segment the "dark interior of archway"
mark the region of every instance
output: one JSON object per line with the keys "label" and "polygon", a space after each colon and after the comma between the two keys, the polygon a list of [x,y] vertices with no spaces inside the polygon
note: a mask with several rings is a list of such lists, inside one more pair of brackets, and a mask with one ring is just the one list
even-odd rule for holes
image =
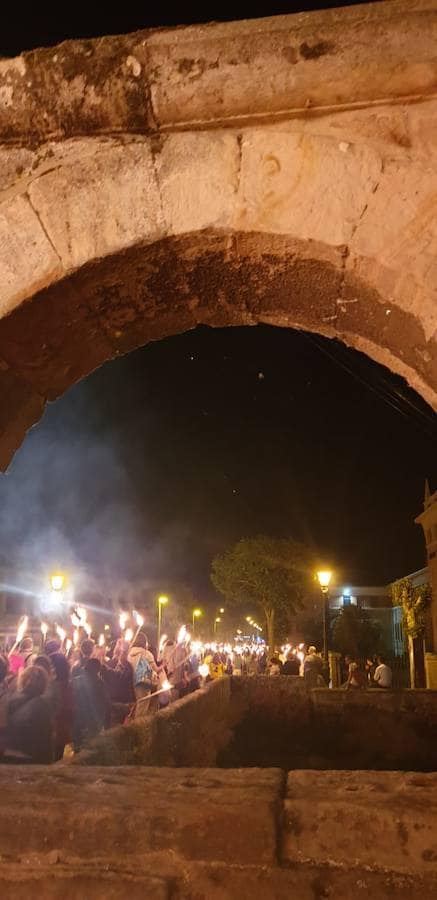
{"label": "dark interior of archway", "polygon": [[426,564],[421,532],[413,521],[421,507],[424,479],[434,475],[437,432],[435,415],[400,379],[366,357],[334,341],[289,329],[258,327],[215,329],[204,327],[153,344],[107,364],[48,407],[42,422],[31,431],[0,483],[0,517],[2,581],[31,588],[48,568],[62,566],[75,573],[76,583],[87,584],[102,600],[123,590],[123,585],[140,585],[144,602],[158,589],[215,603],[209,577],[211,558],[240,537],[262,533],[295,537],[331,561],[347,582],[383,585]]}

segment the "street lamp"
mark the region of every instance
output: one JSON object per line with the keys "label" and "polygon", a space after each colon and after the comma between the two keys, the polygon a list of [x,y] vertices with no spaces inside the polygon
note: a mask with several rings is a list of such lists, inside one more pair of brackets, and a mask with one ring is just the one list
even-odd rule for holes
{"label": "street lamp", "polygon": [[214,621],[214,634],[216,634],[217,630],[217,625],[221,622],[221,618],[220,617],[216,617]]}
{"label": "street lamp", "polygon": [[160,645],[161,632],[162,618],[162,611],[163,607],[168,603],[168,597],[162,594],[158,599],[158,626],[157,645],[158,649]]}
{"label": "street lamp", "polygon": [[63,587],[64,587],[65,577],[62,573],[53,573],[50,577],[50,581],[51,587],[53,591],[62,591]]}
{"label": "street lamp", "polygon": [[202,614],[202,610],[197,608],[192,610],[192,620],[193,632],[195,628],[195,620],[201,616]]}
{"label": "street lamp", "polygon": [[322,570],[317,572],[317,576],[322,593],[323,599],[323,655],[326,664],[328,661],[328,614],[329,592],[329,586],[332,576],[332,572],[329,570]]}

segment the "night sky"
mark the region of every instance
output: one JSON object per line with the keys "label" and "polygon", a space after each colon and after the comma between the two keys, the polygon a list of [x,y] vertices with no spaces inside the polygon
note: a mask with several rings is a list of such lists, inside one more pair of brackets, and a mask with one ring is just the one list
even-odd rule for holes
{"label": "night sky", "polygon": [[[82,566],[97,575],[104,570],[116,579],[142,578],[169,588],[179,583],[189,586],[203,601],[214,595],[208,577],[212,557],[238,538],[263,533],[304,540],[338,569],[344,582],[381,584],[424,566],[425,555],[421,532],[412,522],[422,505],[424,479],[436,477],[437,424],[434,414],[400,379],[341,344],[295,331],[261,327],[216,330],[204,328],[156,343],[106,365],[47,409],[43,422],[31,432],[0,484],[1,559],[9,564],[36,566],[44,559],[53,564]],[[143,27],[273,14],[334,4],[236,4],[227,15],[225,4],[208,5],[201,17],[186,3],[181,14],[171,13],[167,2],[143,14],[127,3],[115,12],[81,14],[76,6],[62,10],[63,22],[38,9],[21,25],[2,27],[0,51],[4,56],[69,38],[128,31]]]}

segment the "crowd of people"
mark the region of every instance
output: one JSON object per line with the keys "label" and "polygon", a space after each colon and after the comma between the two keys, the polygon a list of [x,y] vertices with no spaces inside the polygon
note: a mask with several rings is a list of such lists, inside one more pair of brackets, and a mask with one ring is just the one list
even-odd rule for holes
{"label": "crowd of people", "polygon": [[[331,686],[331,673],[321,654],[317,652],[316,647],[310,645],[306,653],[291,651],[277,655],[270,660],[269,674],[290,674],[303,676],[308,688]],[[347,690],[374,688],[388,689],[392,687],[393,677],[392,670],[383,656],[376,656],[363,662],[350,656],[345,656],[341,663],[341,687]],[[286,652],[288,648],[284,648]]]}
{"label": "crowd of people", "polygon": [[[329,674],[323,658],[312,645],[305,653],[302,645],[293,649],[287,646],[270,657],[265,645],[248,645],[235,648],[224,645],[191,643],[189,639],[165,639],[158,652],[153,652],[145,633],[139,630],[131,642],[123,636],[103,647],[87,636],[77,646],[66,649],[58,638],[46,640],[42,648],[36,651],[31,637],[25,637],[8,655],[0,653],[0,761],[46,763],[62,760],[66,749],[75,754],[103,730],[148,712],[153,698],[155,710],[199,688],[202,684],[226,676],[301,676],[308,688],[329,686]],[[368,660],[365,666],[347,656],[344,662],[343,688],[353,690],[369,687],[390,688],[392,684],[392,671],[383,658]]]}
{"label": "crowd of people", "polygon": [[[143,701],[153,695],[157,696],[159,706],[165,706],[172,700],[198,688],[203,680],[199,672],[199,660],[191,651],[189,644],[166,640],[159,655],[153,653],[143,632],[139,632],[131,643],[122,637],[115,641],[112,647],[100,646],[89,637],[84,637],[79,646],[66,653],[58,639],[48,640],[39,651],[34,648],[32,638],[26,636],[10,654],[0,654],[0,762],[19,762],[48,763],[62,759],[67,746],[75,754],[103,730],[126,721],[141,713]],[[219,668],[209,677],[218,677],[223,673]]]}

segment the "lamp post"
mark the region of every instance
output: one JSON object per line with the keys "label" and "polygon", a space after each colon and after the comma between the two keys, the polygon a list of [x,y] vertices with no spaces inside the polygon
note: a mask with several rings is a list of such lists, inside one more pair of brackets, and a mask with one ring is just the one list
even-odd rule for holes
{"label": "lamp post", "polygon": [[195,629],[195,620],[199,618],[202,614],[202,610],[198,608],[194,608],[192,612],[192,621],[193,633]]}
{"label": "lamp post", "polygon": [[214,619],[214,624],[213,629],[215,635],[217,631],[217,626],[219,625],[222,620],[221,617],[224,614],[225,610],[223,607],[218,609],[216,615]]}
{"label": "lamp post", "polygon": [[62,573],[53,573],[50,577],[50,582],[52,590],[57,592],[62,591],[63,587],[64,587],[65,577]]}
{"label": "lamp post", "polygon": [[158,599],[158,624],[157,645],[158,649],[160,645],[161,634],[162,618],[162,611],[163,607],[168,603],[168,597],[162,594]]}
{"label": "lamp post", "polygon": [[328,662],[328,613],[329,591],[329,586],[332,576],[332,572],[328,570],[317,571],[317,576],[322,593],[323,601],[323,654],[326,665]]}

